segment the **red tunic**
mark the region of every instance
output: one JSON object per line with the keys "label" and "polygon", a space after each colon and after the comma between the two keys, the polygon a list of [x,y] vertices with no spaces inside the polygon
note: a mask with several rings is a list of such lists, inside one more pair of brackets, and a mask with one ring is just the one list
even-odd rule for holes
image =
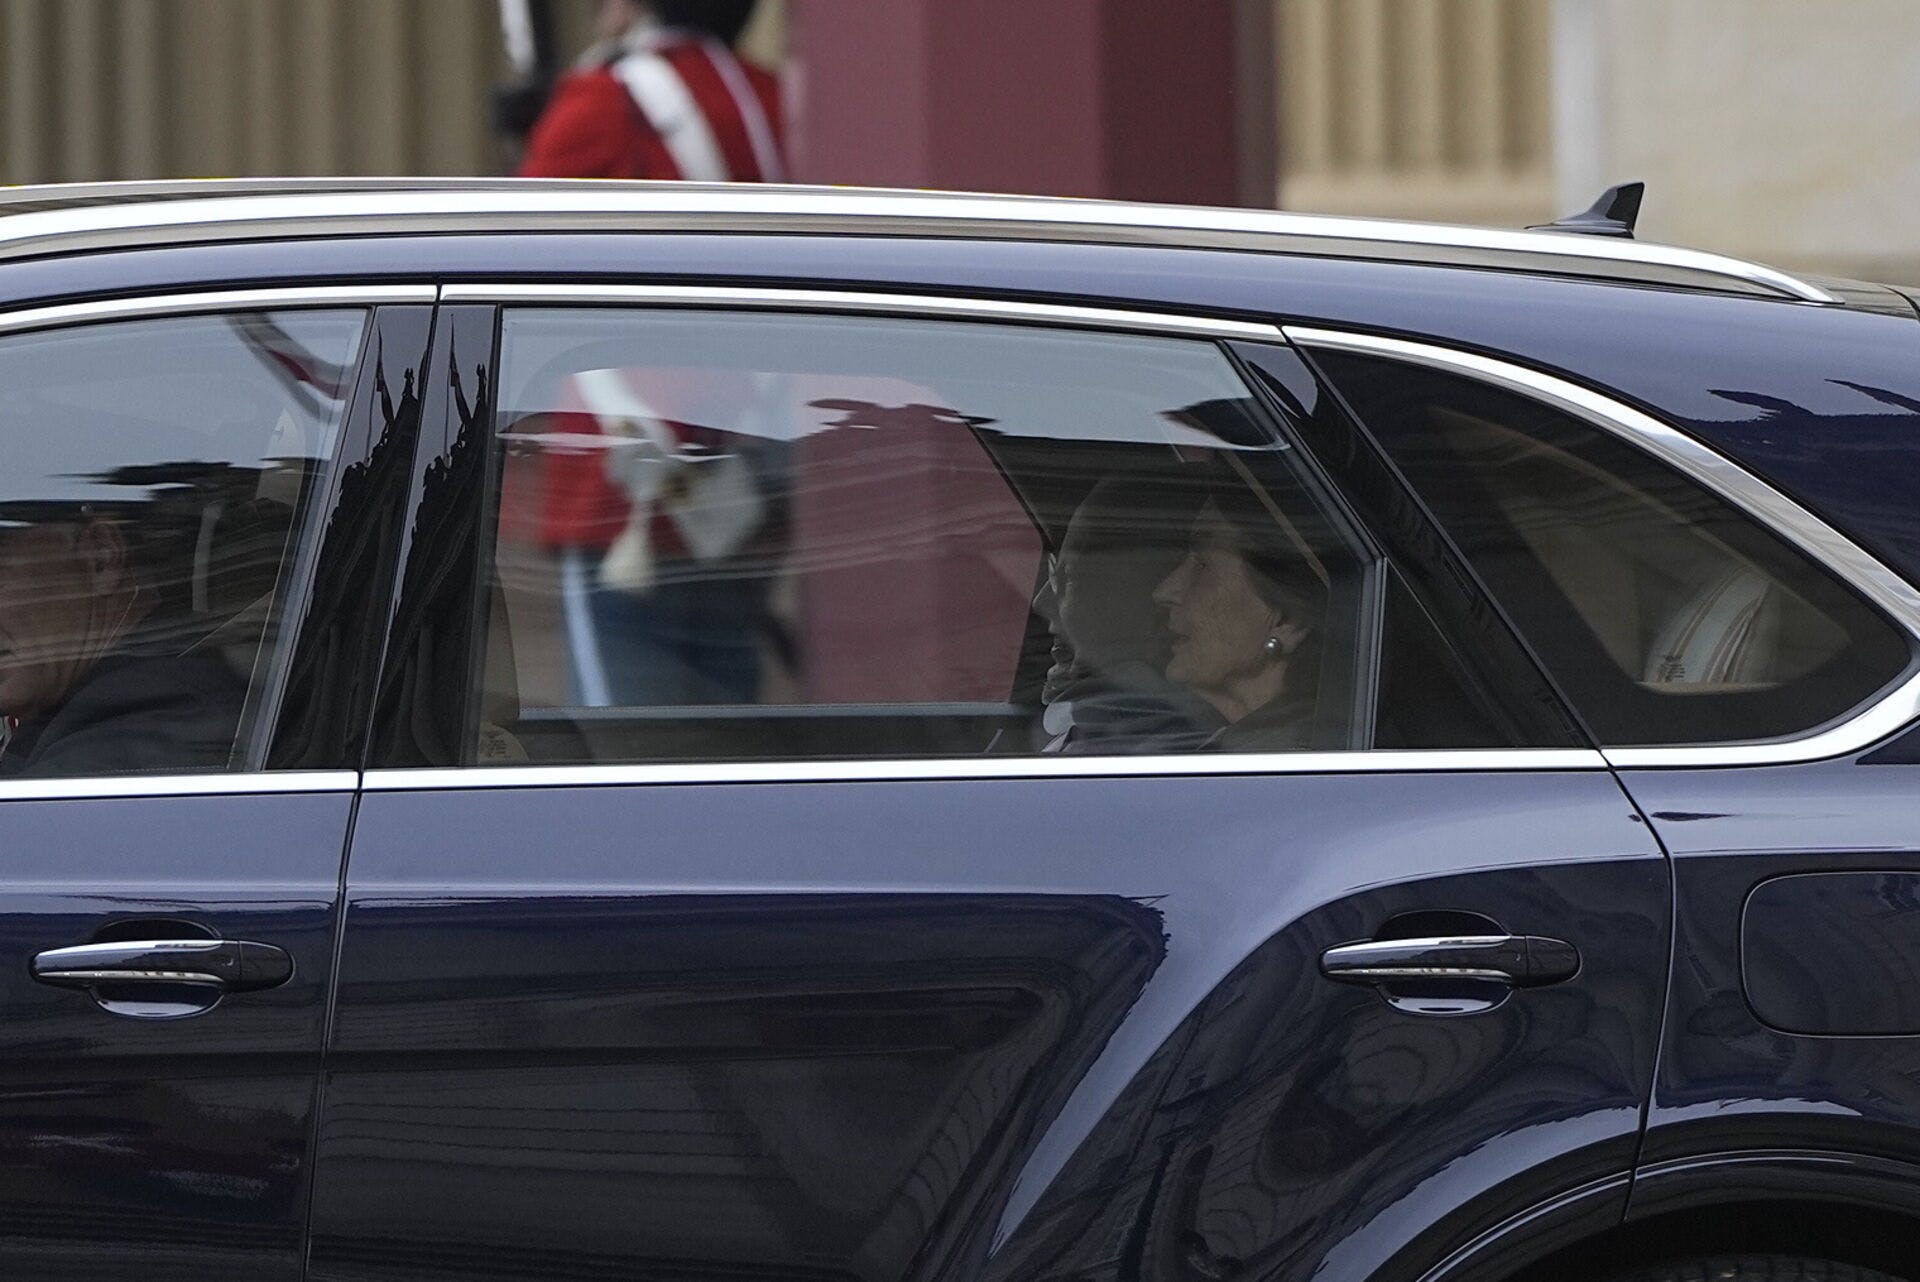
{"label": "red tunic", "polygon": [[[681,179],[687,176],[615,70],[616,64],[571,73],[560,81],[532,132],[518,171],[520,176],[628,179]],[[692,36],[669,36],[651,47],[674,71],[705,121],[731,181],[760,181],[782,177],[777,168],[782,141],[776,78],[763,69],[734,58],[723,46]],[[600,450],[548,450],[540,457],[538,537],[545,545],[604,548],[624,529],[631,508],[625,496],[604,475]],[[736,92],[744,87],[757,101],[769,138],[756,148],[752,123]],[[593,434],[598,428],[588,414],[557,415],[552,430]]]}
{"label": "red tunic", "polygon": [[[559,82],[533,131],[519,169],[520,176],[631,179],[680,179],[686,176],[609,65],[571,73]],[[711,129],[727,164],[729,181],[762,181],[780,178],[762,171],[743,112],[734,97],[713,47],[694,39],[667,41],[655,49],[678,73]],[[766,70],[736,59],[735,64],[758,100],[779,148],[782,135],[776,79]]]}

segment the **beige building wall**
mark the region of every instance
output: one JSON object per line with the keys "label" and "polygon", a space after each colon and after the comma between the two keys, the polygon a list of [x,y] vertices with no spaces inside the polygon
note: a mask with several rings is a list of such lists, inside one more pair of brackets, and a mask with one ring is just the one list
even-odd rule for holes
{"label": "beige building wall", "polygon": [[1920,2],[1913,0],[1311,0],[1276,0],[1280,166],[1276,202],[1290,209],[1518,226],[1585,208],[1607,185],[1635,178],[1648,183],[1640,236],[1725,252],[1803,270],[1920,284]]}
{"label": "beige building wall", "polygon": [[[500,173],[511,161],[487,128],[487,89],[506,75],[496,0],[0,0],[0,181],[16,183],[189,176]],[[1551,200],[1545,61],[1548,0],[1263,0],[1275,9],[1274,34],[1247,23],[1250,59],[1278,61],[1279,202],[1293,208],[1509,223],[1546,216]],[[559,50],[568,62],[588,43],[597,0],[555,0]],[[764,0],[746,41],[749,54],[772,64],[783,52],[786,0]]]}
{"label": "beige building wall", "polygon": [[497,164],[486,126],[485,88],[504,72],[494,0],[0,0],[0,57],[6,83],[0,97],[0,176],[11,182],[190,176],[494,172]]}
{"label": "beige building wall", "polygon": [[1728,252],[1788,267],[1909,283],[1920,279],[1920,2],[1899,0],[1555,0],[1563,123],[1559,138],[1561,201],[1626,177],[1649,183],[1640,227],[1644,236]]}
{"label": "beige building wall", "polygon": [[[507,75],[496,0],[0,0],[0,181],[15,183],[197,176],[404,174],[498,174],[509,161],[487,127],[487,88]],[[596,0],[564,0],[556,6],[563,62],[587,44]],[[778,57],[783,17],[779,0],[764,0],[749,39],[753,53]]]}
{"label": "beige building wall", "polygon": [[1554,214],[1551,42],[1552,0],[1275,0],[1280,158],[1276,203],[1294,210],[1509,225],[1540,221]]}
{"label": "beige building wall", "polygon": [[[1273,36],[1251,21],[1245,30],[1275,67],[1276,203],[1285,208],[1518,226],[1582,207],[1610,182],[1639,177],[1650,183],[1642,234],[1803,268],[1920,283],[1920,0],[1242,0],[1272,5]],[[0,0],[0,180],[10,183],[179,176],[500,173],[510,162],[487,127],[487,88],[506,75],[496,0]],[[789,0],[764,0],[747,42],[751,55],[779,61]],[[596,0],[556,0],[563,60],[587,44]]]}

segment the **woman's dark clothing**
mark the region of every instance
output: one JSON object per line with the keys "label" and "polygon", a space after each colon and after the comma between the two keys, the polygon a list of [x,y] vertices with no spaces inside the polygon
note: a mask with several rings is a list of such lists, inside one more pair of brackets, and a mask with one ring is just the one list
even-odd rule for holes
{"label": "woman's dark clothing", "polygon": [[1310,698],[1282,694],[1279,698],[1255,709],[1240,720],[1221,726],[1205,745],[1207,750],[1221,752],[1293,752],[1313,750],[1314,706]]}
{"label": "woman's dark clothing", "polygon": [[1286,694],[1229,724],[1218,709],[1186,687],[1163,676],[1146,664],[1132,663],[1116,667],[1111,674],[1082,676],[1065,685],[1058,701],[1070,706],[1071,727],[1048,746],[1049,751],[1086,754],[1132,755],[1198,752],[1294,752],[1314,749],[1314,708],[1312,698]]}
{"label": "woman's dark clothing", "polygon": [[36,719],[20,723],[0,758],[0,778],[63,777],[168,772],[224,771],[229,768],[246,687],[217,653],[194,652],[182,655],[112,654],[100,660],[80,681],[58,707]]}
{"label": "woman's dark clothing", "polygon": [[1204,750],[1225,724],[1218,711],[1183,686],[1167,680],[1146,663],[1126,663],[1105,674],[1088,674],[1066,684],[1060,696],[1070,707],[1071,727],[1051,746],[1052,751],[1099,755],[1133,755],[1178,753]]}

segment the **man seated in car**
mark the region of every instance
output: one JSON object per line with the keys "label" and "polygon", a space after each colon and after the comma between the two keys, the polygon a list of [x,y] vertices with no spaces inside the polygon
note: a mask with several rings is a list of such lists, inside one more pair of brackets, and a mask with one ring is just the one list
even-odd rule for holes
{"label": "man seated in car", "polygon": [[0,779],[228,769],[244,695],[243,684],[218,652],[200,648],[171,597],[190,577],[194,544],[185,536],[169,540],[82,503],[10,503],[0,514],[0,716],[6,729],[0,752]]}
{"label": "man seated in car", "polygon": [[1109,479],[1096,484],[1070,517],[1058,550],[1048,558],[1048,581],[1038,605],[1054,633],[1053,663],[1043,687],[1045,751],[1096,754],[1172,753],[1202,748],[1224,723],[1209,705],[1163,675],[1170,639],[1152,595],[1155,587],[1181,562],[1192,512],[1163,486]]}

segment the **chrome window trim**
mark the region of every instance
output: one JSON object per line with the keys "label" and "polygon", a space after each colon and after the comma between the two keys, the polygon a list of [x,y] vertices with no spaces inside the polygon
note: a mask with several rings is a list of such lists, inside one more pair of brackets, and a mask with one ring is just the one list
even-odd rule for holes
{"label": "chrome window trim", "polygon": [[267,308],[347,306],[435,302],[439,290],[432,283],[411,284],[273,287],[269,288],[164,293],[19,308],[0,312],[0,334],[96,322]]}
{"label": "chrome window trim", "polygon": [[278,795],[300,793],[352,793],[359,785],[359,775],[352,771],[315,771],[309,772],[151,775],[88,777],[0,781],[0,802],[47,800],[105,800],[109,799],[241,795]]}
{"label": "chrome window trim", "polygon": [[119,204],[104,184],[78,188],[64,205],[56,188],[22,190],[11,198],[26,211],[8,214],[0,202],[0,258],[166,243],[348,234],[501,231],[689,230],[966,236],[1011,239],[1076,239],[1182,247],[1217,247],[1474,265],[1747,291],[1817,304],[1839,304],[1832,293],[1782,271],[1729,256],[1629,239],[1268,211],[945,192],[789,186],[534,180],[471,182],[406,179],[320,190],[238,184],[166,192],[146,183],[127,189]]}
{"label": "chrome window trim", "polygon": [[364,789],[377,792],[439,790],[641,785],[776,784],[785,783],[1028,780],[1078,778],[1199,777],[1494,771],[1592,771],[1606,768],[1600,753],[1584,749],[1546,750],[1466,750],[1200,754],[1099,757],[1092,756],[627,764],[623,765],[507,766],[372,770],[364,776]]}
{"label": "chrome window trim", "polygon": [[1271,342],[1281,341],[1282,331],[1276,324],[1129,309],[1036,303],[932,294],[806,289],[802,288],[550,283],[446,284],[439,293],[442,301],[540,305],[619,304],[660,307],[722,307],[748,309],[826,311],[859,314],[910,315],[938,319],[1005,321]]}
{"label": "chrome window trim", "polygon": [[1892,735],[1920,717],[1920,672],[1911,676],[1851,718],[1799,738],[1762,743],[1686,746],[1626,747],[1602,749],[1610,764],[1620,769],[1705,766],[1734,767],[1801,763],[1853,755]]}
{"label": "chrome window trim", "polygon": [[[1289,340],[1304,347],[1385,356],[1468,375],[1553,406],[1622,439],[1686,475],[1810,556],[1888,615],[1916,644],[1920,644],[1920,591],[1801,505],[1719,452],[1646,413],[1602,393],[1563,378],[1503,360],[1430,343],[1289,324],[1282,327]],[[1754,743],[1603,748],[1608,763],[1618,768],[1768,765],[1821,760],[1859,752],[1920,717],[1920,673],[1915,673],[1848,719],[1791,739]]]}

